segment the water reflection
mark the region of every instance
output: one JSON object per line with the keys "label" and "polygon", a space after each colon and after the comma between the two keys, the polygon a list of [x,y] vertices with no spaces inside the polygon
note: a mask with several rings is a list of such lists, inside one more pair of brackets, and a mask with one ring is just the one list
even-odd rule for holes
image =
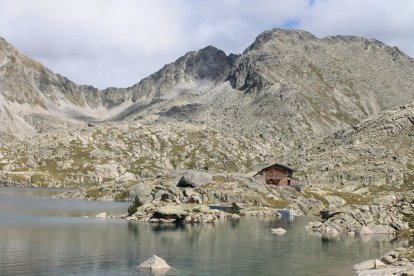
{"label": "water reflection", "polygon": [[[67,204],[69,210],[82,211],[68,203],[60,203],[41,195],[25,196],[25,200],[19,202],[20,195],[4,197],[0,188],[0,275],[56,275],[60,274],[87,275],[148,275],[148,273],[137,269],[137,265],[155,254],[165,259],[175,268],[166,275],[255,275],[351,275],[354,263],[381,255],[393,248],[402,245],[409,245],[409,241],[378,238],[373,236],[368,240],[353,238],[340,239],[328,242],[305,232],[304,227],[309,220],[306,218],[297,218],[293,221],[270,219],[246,219],[222,221],[216,224],[181,224],[152,224],[136,223],[113,219],[101,220],[90,218],[67,216],[63,208],[53,216],[43,216],[43,211],[47,214],[58,204]],[[116,213],[123,213],[122,207],[112,203],[86,202],[77,202],[73,205],[86,204],[82,206],[91,212],[106,211]],[[17,200],[22,209],[11,214],[2,210]],[[269,228],[285,228],[288,232],[282,236],[272,235]],[[24,211],[32,208],[37,212],[27,215]],[[16,224],[16,217],[20,217],[20,221]]]}

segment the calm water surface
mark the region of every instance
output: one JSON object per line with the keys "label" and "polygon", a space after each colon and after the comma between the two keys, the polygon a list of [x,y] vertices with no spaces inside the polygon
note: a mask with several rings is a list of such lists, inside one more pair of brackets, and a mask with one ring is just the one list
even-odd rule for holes
{"label": "calm water surface", "polygon": [[[114,219],[99,220],[93,217],[97,214],[104,211],[114,215],[125,213],[128,204],[116,203],[50,199],[57,190],[35,189],[0,188],[0,275],[153,275],[139,270],[135,267],[154,254],[163,257],[173,268],[166,275],[353,275],[352,267],[355,263],[378,256],[400,245],[408,245],[409,241],[394,241],[384,238],[357,239],[349,238],[336,241],[327,241],[305,232],[304,227],[309,218],[296,218],[294,222],[272,219],[243,219],[239,221],[226,221],[213,225],[191,225],[179,226],[130,223],[124,220]],[[287,229],[287,234],[280,236],[270,234],[270,228],[281,227]]]}

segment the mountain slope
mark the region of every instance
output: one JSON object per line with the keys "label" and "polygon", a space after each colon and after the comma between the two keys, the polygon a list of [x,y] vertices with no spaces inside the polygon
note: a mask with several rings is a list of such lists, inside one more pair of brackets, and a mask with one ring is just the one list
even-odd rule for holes
{"label": "mountain slope", "polygon": [[14,135],[13,125],[21,125],[21,129],[29,129],[18,133],[33,134],[42,130],[41,126],[47,125],[54,129],[53,118],[69,120],[70,124],[82,122],[118,121],[126,119],[141,119],[155,114],[159,120],[167,122],[171,120],[206,124],[212,127],[235,131],[260,132],[266,137],[278,137],[287,146],[286,140],[300,140],[351,125],[363,119],[372,117],[382,110],[401,105],[414,100],[414,61],[398,50],[375,40],[345,36],[328,37],[320,39],[305,31],[273,29],[262,33],[240,56],[229,55],[211,46],[187,54],[131,87],[123,89],[111,88],[100,91],[90,86],[79,86],[20,53],[4,40],[0,41],[0,81],[1,124],[6,133]]}
{"label": "mountain slope", "polygon": [[414,186],[414,104],[412,103],[380,113],[377,118],[364,121],[354,126],[337,132],[325,138],[321,142],[290,152],[289,156],[284,156],[285,160],[289,160],[299,171],[303,178],[316,187],[323,187],[351,192],[368,193],[372,191],[389,191],[412,190]]}
{"label": "mountain slope", "polygon": [[142,178],[168,175],[176,170],[195,169],[244,173],[253,170],[256,163],[260,163],[273,154],[275,145],[254,135],[242,137],[229,133],[217,131],[207,127],[181,123],[144,125],[134,122],[119,124],[102,124],[94,127],[72,130],[70,134],[63,132],[53,132],[37,135],[28,139],[8,143],[0,146],[0,183],[33,185],[42,186],[67,186],[88,185],[104,183],[121,183],[121,185],[132,183]]}
{"label": "mountain slope", "polygon": [[[0,159],[3,176],[30,176],[35,172],[46,176],[52,183],[63,184],[73,178],[56,176],[56,170],[66,170],[70,174],[78,171],[93,182],[98,174],[106,175],[101,165],[119,166],[133,174],[133,178],[165,174],[176,169],[203,168],[245,173],[259,168],[267,161],[272,161],[285,152],[284,160],[300,168],[309,181],[324,185],[336,177],[359,181],[358,175],[352,166],[341,174],[320,174],[321,165],[337,164],[329,157],[309,159],[306,154],[318,154],[312,145],[320,141],[320,148],[326,148],[335,153],[336,149],[322,138],[341,129],[346,129],[366,119],[373,120],[391,108],[414,101],[414,61],[401,52],[378,41],[355,37],[339,36],[320,39],[305,31],[275,29],[262,33],[240,56],[229,55],[211,46],[185,55],[129,88],[110,88],[100,91],[90,86],[80,86],[53,72],[19,52],[4,40],[0,40],[0,132],[2,155]],[[154,133],[143,130],[157,128],[166,139],[157,140]],[[187,147],[184,156],[176,148],[183,138]],[[53,156],[60,156],[71,164],[58,163],[53,162]],[[360,157],[368,163],[363,166],[375,166],[375,159]],[[404,154],[404,148],[412,145],[401,142],[401,149],[395,150],[398,154]],[[395,177],[398,184],[406,178],[398,172]],[[16,136],[21,137],[23,141],[6,143]],[[107,176],[112,182],[125,179]],[[129,129],[133,135],[124,140]],[[378,152],[387,152],[387,148],[378,148]],[[136,148],[141,149],[133,155],[129,154]],[[379,173],[375,179],[385,179]],[[351,155],[359,156],[356,149]],[[351,163],[360,161],[350,158]],[[192,139],[195,130],[199,133]]]}
{"label": "mountain slope", "polygon": [[3,39],[0,39],[0,135],[26,137],[40,132],[80,125],[78,121],[87,118],[93,118],[103,116],[107,116],[109,103],[114,96],[125,98],[125,94],[123,90],[112,91],[108,93],[102,92],[91,86],[79,86],[60,75],[53,72],[39,63],[19,52]]}
{"label": "mountain slope", "polygon": [[407,103],[414,100],[414,60],[396,49],[375,40],[355,37],[339,36],[320,39],[305,31],[275,29],[262,33],[235,61],[225,82],[210,86],[202,93],[196,93],[196,89],[192,89],[192,93],[183,94],[167,99],[155,101],[156,97],[152,97],[152,102],[129,114],[129,118],[138,120],[151,115],[158,115],[157,120],[166,122],[181,121],[206,124],[212,127],[229,131],[248,133],[260,133],[268,139],[277,139],[287,147],[291,147],[295,140],[299,143],[304,140],[310,141],[321,134],[327,134],[356,123],[363,119],[375,117],[378,112]]}

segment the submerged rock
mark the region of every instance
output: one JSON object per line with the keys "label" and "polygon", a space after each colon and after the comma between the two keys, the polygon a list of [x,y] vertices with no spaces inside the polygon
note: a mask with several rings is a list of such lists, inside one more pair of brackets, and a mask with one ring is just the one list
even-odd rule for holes
{"label": "submerged rock", "polygon": [[153,271],[154,270],[167,270],[171,268],[172,267],[168,265],[165,260],[155,255],[153,255],[153,256],[140,265],[139,264],[139,268]]}
{"label": "submerged rock", "polygon": [[240,219],[240,215],[236,214],[234,214],[230,217],[233,219]]}
{"label": "submerged rock", "polygon": [[272,234],[283,235],[287,232],[285,229],[281,228],[271,228],[271,232]]}

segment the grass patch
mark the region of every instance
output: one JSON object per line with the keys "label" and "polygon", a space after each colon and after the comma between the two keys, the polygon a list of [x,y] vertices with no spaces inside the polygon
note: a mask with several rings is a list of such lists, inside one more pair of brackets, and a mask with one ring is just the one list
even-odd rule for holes
{"label": "grass patch", "polygon": [[240,214],[240,209],[239,205],[235,202],[233,202],[231,207],[227,209],[229,210],[226,210],[230,213],[235,214]]}
{"label": "grass patch", "polygon": [[330,192],[326,195],[332,196],[336,196],[340,197],[345,200],[347,204],[352,205],[364,205],[369,204],[372,200],[371,198],[353,193],[338,192],[334,191],[336,192]]}
{"label": "grass patch", "polygon": [[125,201],[128,197],[129,199],[130,194],[129,190],[124,190],[126,191],[123,191],[119,193],[118,193],[114,196],[114,200],[118,202],[121,201]]}
{"label": "grass patch", "polygon": [[213,175],[212,180],[218,184],[223,184],[227,182],[230,182],[231,180],[225,177],[221,176],[214,176]]}
{"label": "grass patch", "polygon": [[86,192],[86,198],[89,198],[95,200],[105,195],[101,192],[95,187],[92,188],[88,189]]}
{"label": "grass patch", "polygon": [[303,190],[302,192],[305,197],[308,198],[313,198],[321,202],[325,207],[329,206],[329,202],[321,195],[315,192],[310,191],[306,190],[307,191]]}
{"label": "grass patch", "polygon": [[287,200],[280,199],[278,200],[271,198],[267,198],[269,197],[265,198],[266,204],[267,202],[268,207],[272,208],[276,208],[280,209],[287,208],[290,204],[291,203]]}

